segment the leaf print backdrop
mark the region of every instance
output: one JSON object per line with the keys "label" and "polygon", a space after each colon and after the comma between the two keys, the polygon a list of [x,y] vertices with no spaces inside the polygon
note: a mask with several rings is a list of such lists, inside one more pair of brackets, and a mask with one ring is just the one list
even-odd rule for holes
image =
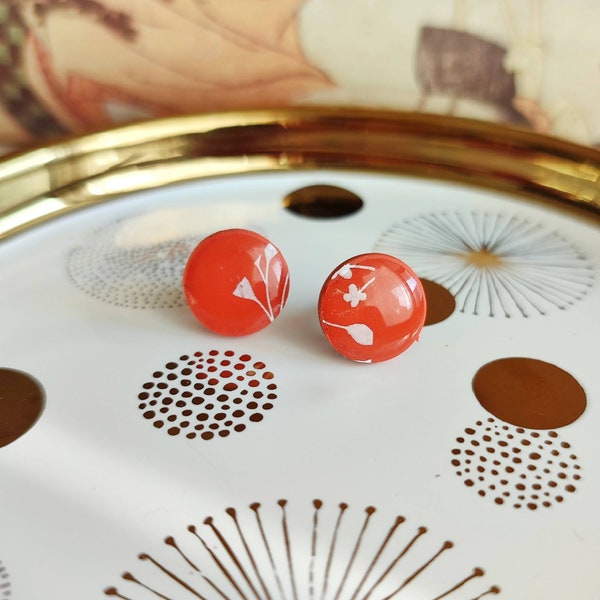
{"label": "leaf print backdrop", "polygon": [[84,132],[142,118],[229,109],[263,108],[301,104],[329,104],[438,112],[513,124],[591,145],[600,145],[600,116],[596,109],[600,96],[600,55],[595,24],[600,22],[600,5],[583,0],[567,3],[556,0],[507,1],[429,0],[414,5],[389,0],[365,3],[358,0],[138,0],[124,4],[115,0],[0,0],[0,101],[0,143],[21,144],[67,131]]}

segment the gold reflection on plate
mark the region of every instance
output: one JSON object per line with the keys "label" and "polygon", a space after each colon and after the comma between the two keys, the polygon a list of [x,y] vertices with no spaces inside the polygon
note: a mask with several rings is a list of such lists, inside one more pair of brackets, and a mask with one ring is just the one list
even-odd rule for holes
{"label": "gold reflection on plate", "polygon": [[0,239],[48,219],[128,193],[201,178],[257,172],[321,168],[398,174],[460,182],[581,210],[591,216],[600,216],[600,151],[527,131],[479,121],[430,114],[345,109],[298,108],[289,109],[208,114],[150,121],[79,137],[10,157],[0,163]]}

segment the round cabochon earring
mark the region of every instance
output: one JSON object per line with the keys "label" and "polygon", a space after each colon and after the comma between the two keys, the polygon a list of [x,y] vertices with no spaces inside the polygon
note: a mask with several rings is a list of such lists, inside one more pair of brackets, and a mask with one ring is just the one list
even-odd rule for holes
{"label": "round cabochon earring", "polygon": [[369,253],[356,256],[343,262],[331,272],[323,284],[318,301],[318,315],[321,327],[330,344],[342,355],[357,362],[369,363],[385,361],[399,355],[411,346],[420,336],[426,318],[426,299],[422,284],[412,269],[402,261],[390,255],[379,253]]}
{"label": "round cabochon earring", "polygon": [[289,293],[289,268],[280,250],[267,239],[259,234],[245,229],[229,229],[217,232],[202,240],[189,257],[183,276],[183,288],[187,304],[198,320],[211,331],[225,336],[242,336],[254,333],[266,327],[277,318],[285,304]]}

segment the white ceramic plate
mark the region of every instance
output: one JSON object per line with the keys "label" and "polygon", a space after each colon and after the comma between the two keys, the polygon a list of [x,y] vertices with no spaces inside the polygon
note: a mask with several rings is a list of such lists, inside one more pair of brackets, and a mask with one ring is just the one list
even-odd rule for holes
{"label": "white ceramic plate", "polygon": [[[600,250],[597,221],[591,212],[571,211],[504,192],[369,168],[331,169],[313,158],[303,170],[278,170],[183,181],[166,187],[136,184],[140,190],[49,222],[5,239],[0,247],[0,402],[2,433],[26,424],[0,451],[0,598],[114,598],[134,600],[205,598],[464,600],[487,597],[593,600],[598,597],[600,538],[597,510],[600,491],[597,358]],[[456,309],[448,318],[425,328],[419,341],[400,357],[384,363],[362,366],[339,357],[322,336],[316,315],[317,295],[327,274],[345,258],[373,250],[397,254],[425,278],[443,284],[455,297]],[[249,337],[223,338],[203,330],[185,306],[180,287],[181,271],[191,250],[207,233],[240,226],[263,233],[281,249],[291,269],[291,289],[287,307],[271,327]],[[361,197],[362,209],[338,218],[305,217],[284,208],[284,197],[314,184],[339,186]],[[525,358],[501,373],[480,370],[484,365],[509,357]],[[73,187],[47,189],[45,200],[67,198]],[[16,369],[32,389],[11,387],[14,375]],[[478,372],[485,399],[476,396],[472,380]],[[501,388],[518,375],[520,390]]]}

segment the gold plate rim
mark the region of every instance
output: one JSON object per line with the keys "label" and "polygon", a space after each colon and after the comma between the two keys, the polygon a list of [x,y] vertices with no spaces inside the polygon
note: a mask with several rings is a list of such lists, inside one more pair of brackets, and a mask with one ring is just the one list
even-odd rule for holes
{"label": "gold plate rim", "polygon": [[147,121],[71,138],[6,158],[0,162],[0,241],[53,218],[130,193],[203,178],[273,171],[317,169],[364,171],[442,180],[495,190],[575,211],[595,221],[600,215],[600,150],[505,125],[444,115],[382,110],[299,107],[295,108],[208,113]]}

